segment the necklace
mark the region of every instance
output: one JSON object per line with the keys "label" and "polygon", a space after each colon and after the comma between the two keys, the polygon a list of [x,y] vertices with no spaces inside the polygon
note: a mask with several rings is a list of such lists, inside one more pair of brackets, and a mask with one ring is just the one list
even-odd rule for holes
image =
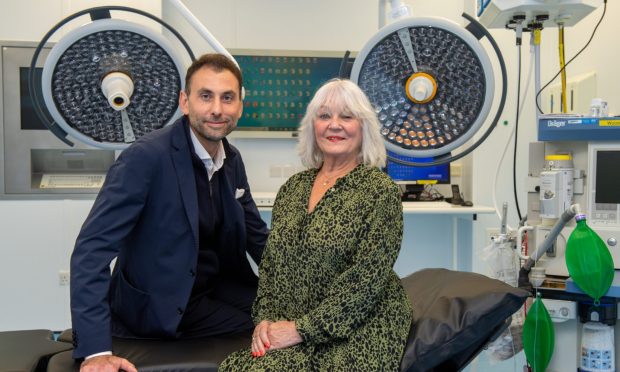
{"label": "necklace", "polygon": [[322,186],[327,186],[334,182],[339,178],[347,174],[352,170],[348,169],[343,172],[339,172],[332,175],[328,177],[327,175],[322,175],[320,176],[324,179],[321,183]]}
{"label": "necklace", "polygon": [[343,175],[341,174],[335,174],[329,177],[325,175],[321,175],[321,176],[323,179],[323,181],[321,183],[322,186],[327,186],[334,182],[340,177]]}

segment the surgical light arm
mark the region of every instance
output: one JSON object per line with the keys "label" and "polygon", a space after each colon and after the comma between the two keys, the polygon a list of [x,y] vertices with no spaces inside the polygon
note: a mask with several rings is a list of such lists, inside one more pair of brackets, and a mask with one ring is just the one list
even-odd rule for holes
{"label": "surgical light arm", "polygon": [[195,30],[201,34],[214,49],[217,52],[225,55],[232,60],[238,65],[236,61],[233,57],[215,37],[198,19],[180,0],[168,0],[192,26]]}
{"label": "surgical light arm", "polygon": [[[226,49],[215,37],[185,5],[179,0],[169,0],[169,1],[200,35],[205,38],[208,43],[213,47],[215,51],[226,56],[230,59],[239,67],[240,67],[238,63],[232,55]],[[245,98],[245,89],[246,88],[242,87],[241,92],[242,99]]]}
{"label": "surgical light arm", "polygon": [[[406,17],[411,16],[411,9],[400,0],[390,0],[391,9],[390,16],[390,20],[394,20]],[[379,0],[379,13],[378,11],[379,19],[379,29],[386,25],[385,24],[386,5],[387,0]]]}

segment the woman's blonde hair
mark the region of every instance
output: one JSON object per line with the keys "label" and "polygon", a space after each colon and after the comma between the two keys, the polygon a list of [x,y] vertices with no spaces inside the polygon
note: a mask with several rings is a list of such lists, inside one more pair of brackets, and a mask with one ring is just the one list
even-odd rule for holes
{"label": "woman's blonde hair", "polygon": [[359,155],[359,161],[369,166],[384,167],[386,160],[386,152],[380,130],[380,124],[369,100],[362,90],[352,81],[344,79],[332,79],[318,89],[308,106],[304,117],[301,122],[299,134],[298,152],[302,162],[308,168],[319,168],[323,162],[323,154],[317,146],[313,124],[318,114],[319,109],[326,106],[339,107],[341,111],[348,112],[360,121],[362,132],[362,145]]}

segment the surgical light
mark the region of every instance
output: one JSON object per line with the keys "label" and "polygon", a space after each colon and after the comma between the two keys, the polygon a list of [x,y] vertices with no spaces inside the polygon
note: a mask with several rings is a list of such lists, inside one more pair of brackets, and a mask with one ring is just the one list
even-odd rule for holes
{"label": "surgical light", "polygon": [[[389,158],[394,161],[410,165],[427,166],[450,162],[467,154],[482,142],[496,125],[505,100],[506,81],[505,68],[501,54],[490,34],[471,17],[464,15],[472,23],[466,29],[453,22],[444,19],[419,17],[402,19],[384,27],[368,41],[358,55],[352,67],[351,78],[365,91],[373,105],[378,116],[387,149],[397,154],[418,158],[436,158],[433,162],[415,163]],[[495,118],[485,134],[473,146],[452,157],[451,152],[467,143],[483,125],[490,111],[495,93],[494,75],[491,62],[479,41],[484,35],[489,39],[494,48],[502,70],[502,94]]]}
{"label": "surgical light", "polygon": [[[41,79],[41,89],[45,105],[52,119],[47,118],[39,99],[35,97],[35,108],[46,124],[62,140],[71,143],[65,138],[67,134],[80,141],[95,147],[114,149],[123,149],[139,137],[173,122],[178,114],[178,95],[184,84],[184,65],[173,48],[162,34],[141,25],[117,19],[112,19],[109,14],[110,10],[130,11],[151,18],[169,29],[185,47],[191,59],[195,58],[186,42],[169,26],[150,14],[135,9],[123,7],[103,7],[89,9],[75,14],[65,19],[49,32],[39,45],[39,49],[52,34],[69,21],[84,14],[91,14],[92,21],[68,33],[52,48],[45,62]],[[34,68],[31,68],[31,84],[34,84]],[[33,57],[32,66],[36,65],[38,51]]]}

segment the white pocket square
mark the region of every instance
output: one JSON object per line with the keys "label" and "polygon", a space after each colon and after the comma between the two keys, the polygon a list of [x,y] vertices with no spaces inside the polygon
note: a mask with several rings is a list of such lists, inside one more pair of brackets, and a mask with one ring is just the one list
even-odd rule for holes
{"label": "white pocket square", "polygon": [[235,194],[235,198],[237,199],[241,198],[244,194],[245,193],[245,189],[236,189]]}

